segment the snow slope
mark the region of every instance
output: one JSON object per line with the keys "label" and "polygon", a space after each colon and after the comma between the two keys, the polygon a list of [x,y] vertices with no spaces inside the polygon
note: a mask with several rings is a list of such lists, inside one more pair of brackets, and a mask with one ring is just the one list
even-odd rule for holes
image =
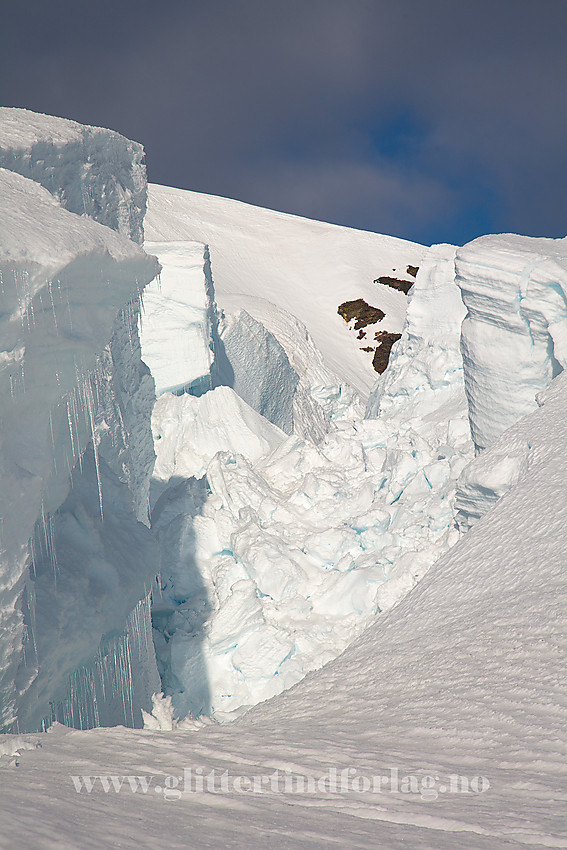
{"label": "snow slope", "polygon": [[371,355],[360,350],[361,343],[348,331],[344,321],[336,312],[343,301],[361,298],[373,306],[381,308],[387,314],[380,326],[397,333],[402,329],[407,303],[405,294],[373,283],[377,276],[391,274],[396,269],[399,277],[411,280],[406,271],[408,264],[418,266],[425,249],[420,245],[395,238],[337,226],[263,209],[236,201],[150,184],[145,229],[146,240],[169,242],[179,240],[197,241],[209,245],[217,303],[221,309],[232,307],[227,297],[244,295],[249,299],[262,298],[303,322],[322,356],[326,367],[337,375],[341,382],[352,385],[365,399],[377,377],[371,366]]}
{"label": "snow slope", "polygon": [[[533,461],[518,482],[430,572],[402,603],[371,625],[343,655],[287,692],[229,725],[166,733],[118,729],[82,733],[56,728],[44,735],[5,741],[2,835],[7,846],[38,848],[153,847],[166,841],[173,850],[190,847],[359,848],[443,850],[518,850],[523,847],[567,847],[564,810],[567,789],[565,770],[565,560],[567,553],[565,491],[567,465],[563,448],[567,439],[567,378],[562,375],[549,387],[543,408],[522,421],[522,432],[533,448]],[[99,779],[91,792],[76,793],[71,776],[148,776],[149,788],[133,794],[126,779],[119,794],[112,787],[105,793]],[[208,777],[214,769],[216,792],[196,793],[196,777]],[[227,770],[230,792],[220,792],[220,776]],[[336,786],[331,786],[331,769],[337,769]]]}

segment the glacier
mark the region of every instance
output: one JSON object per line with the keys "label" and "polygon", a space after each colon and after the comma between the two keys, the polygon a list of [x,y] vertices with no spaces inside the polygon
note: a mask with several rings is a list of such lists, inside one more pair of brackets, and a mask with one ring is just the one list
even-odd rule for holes
{"label": "glacier", "polygon": [[[326,846],[476,848],[564,845],[556,799],[561,798],[564,646],[564,486],[566,241],[504,235],[483,237],[464,246],[434,245],[429,248],[165,187],[151,187],[144,254],[145,176],[142,147],[111,132],[20,110],[0,110],[0,518],[0,711],[5,734],[0,735],[0,771],[19,767],[3,785],[2,840],[27,847],[76,846],[76,822],[85,822],[84,847],[163,843],[162,803],[183,796],[179,776],[188,766],[258,775],[262,793],[193,794],[168,816],[167,842],[186,847],[188,825],[196,846]],[[118,774],[128,769],[144,775],[169,759],[164,784],[122,797],[70,794],[69,772],[77,762]],[[337,314],[338,305],[357,297],[384,312],[384,331],[401,335],[380,378],[373,373],[366,343]],[[274,771],[286,781],[302,773],[303,791],[263,792]],[[349,788],[314,784],[334,766],[354,778]],[[478,782],[466,793],[446,793],[455,774]],[[363,778],[374,771],[393,785],[365,788]],[[378,283],[393,275],[404,284],[396,290]]]}
{"label": "glacier", "polygon": [[[332,373],[328,355],[315,346],[299,301],[293,315],[270,301],[250,265],[260,250],[248,235],[246,262],[242,264],[241,232],[235,227],[232,246],[224,244],[218,288],[215,248],[201,247],[208,257],[206,348],[213,390],[198,399],[162,395],[153,416],[157,463],[152,487],[162,500],[156,507],[156,528],[166,569],[160,574],[154,623],[162,681],[179,718],[209,714],[218,720],[232,719],[248,707],[285,689],[341,652],[376,617],[398,603],[447,549],[527,471],[529,446],[509,437],[505,447],[475,457],[482,414],[491,429],[502,428],[497,419],[505,414],[510,425],[536,406],[536,394],[562,368],[548,341],[561,346],[561,241],[489,236],[462,248],[440,244],[424,250],[409,297],[401,339],[393,345],[388,368],[369,395],[364,419],[361,397]],[[195,236],[188,211],[205,220],[207,202],[191,192],[159,190],[160,214],[153,212],[154,235]],[[517,365],[534,361],[533,351],[514,347],[516,333],[529,304],[532,323],[543,327],[541,348],[551,365],[534,383],[524,383],[523,367],[497,372],[501,347],[514,353]],[[498,308],[516,263],[525,271],[529,263],[531,302],[512,302],[508,315]],[[257,227],[261,212],[213,198],[224,229],[233,215],[241,229],[248,215]],[[510,411],[494,402],[504,390],[496,380],[515,382]],[[278,446],[271,439],[253,410],[280,427]],[[150,243],[161,259],[170,249],[166,239]],[[268,374],[274,401],[261,389]],[[201,223],[199,235],[220,237]],[[267,218],[272,239],[279,224]],[[224,282],[229,267],[238,284]],[[491,379],[485,357],[496,363]],[[161,357],[166,363],[168,346],[164,337]],[[233,379],[240,369],[249,383]]]}
{"label": "glacier", "polygon": [[513,235],[484,236],[459,249],[456,259],[456,277],[468,313],[463,323],[461,341],[473,439],[478,449],[486,448],[518,419],[536,408],[536,396],[567,364],[567,239],[532,238]]}
{"label": "glacier", "polygon": [[[0,767],[3,777],[2,835],[8,846],[48,849],[55,838],[61,845],[77,846],[77,822],[81,823],[80,846],[86,850],[121,844],[129,850],[163,843],[166,817],[168,845],[175,850],[186,848],[188,833],[195,848],[300,847],[393,848],[421,847],[425,850],[501,850],[564,846],[565,744],[565,502],[566,376],[561,374],[544,393],[543,406],[514,425],[514,432],[533,447],[532,460],[525,475],[444,555],[406,598],[365,630],[342,655],[283,694],[253,709],[230,724],[195,724],[191,729],[175,727],[168,699],[155,699],[148,729],[97,729],[84,733],[56,726],[43,735],[0,736]],[[90,778],[94,786],[76,791],[69,774],[79,783]],[[221,776],[228,779],[226,792],[220,789]],[[195,790],[201,777],[203,792]]]}
{"label": "glacier", "polygon": [[[14,109],[0,109],[2,178],[1,260],[2,346],[0,389],[2,396],[2,592],[0,600],[0,721],[5,728],[36,729],[45,722],[86,713],[75,687],[77,675],[88,678],[104,665],[107,671],[95,687],[114,691],[116,711],[99,712],[101,722],[124,722],[120,690],[125,683],[134,696],[133,710],[137,717],[140,703],[147,704],[158,681],[153,648],[141,639],[149,633],[149,606],[145,602],[146,626],[127,633],[140,618],[132,613],[149,593],[157,552],[148,529],[149,484],[154,458],[150,419],[154,398],[154,382],[140,358],[137,325],[141,289],[159,272],[159,264],[128,237],[140,241],[145,199],[142,148],[112,132]],[[118,672],[124,642],[145,656],[129,682]],[[80,193],[93,199],[88,211],[105,219],[101,225],[75,206]]]}

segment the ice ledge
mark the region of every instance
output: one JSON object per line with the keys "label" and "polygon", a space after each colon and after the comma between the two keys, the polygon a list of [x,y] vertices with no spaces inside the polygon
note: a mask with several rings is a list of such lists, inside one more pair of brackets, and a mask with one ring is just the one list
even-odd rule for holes
{"label": "ice ledge", "polygon": [[44,186],[66,209],[79,215],[87,215],[139,243],[143,242],[143,221],[146,209],[147,187],[143,147],[111,130],[79,124],[71,120],[35,113],[24,109],[3,107],[0,111],[0,166],[21,174]]}

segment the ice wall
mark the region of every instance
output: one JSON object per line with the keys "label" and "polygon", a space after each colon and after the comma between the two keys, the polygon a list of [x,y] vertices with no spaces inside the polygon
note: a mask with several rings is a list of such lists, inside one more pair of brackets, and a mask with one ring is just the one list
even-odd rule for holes
{"label": "ice wall", "polygon": [[252,408],[288,434],[294,433],[294,398],[300,378],[291,366],[285,350],[274,335],[243,309],[234,315],[224,319],[221,336],[226,367],[216,369],[217,384],[230,386]]}
{"label": "ice wall", "polygon": [[162,268],[160,276],[147,287],[144,293],[140,332],[143,360],[150,368],[156,384],[156,396],[166,392],[187,393],[198,395],[211,388],[211,368],[215,357],[213,335],[216,325],[216,317],[213,288],[207,277],[208,251],[202,243],[180,241],[171,243],[157,242],[145,242],[147,252],[158,255]]}
{"label": "ice wall", "polygon": [[[4,375],[2,436],[4,465],[2,517],[7,535],[2,559],[6,588],[1,604],[6,636],[0,641],[2,724],[9,725],[19,714],[21,727],[33,728],[52,702],[66,704],[78,664],[87,671],[101,645],[130,625],[130,612],[147,593],[157,556],[147,538],[149,482],[154,459],[149,419],[154,397],[153,380],[140,359],[137,325],[140,291],[159,269],[157,262],[110,229],[61,209],[55,198],[29,180],[3,171],[3,318],[8,328],[2,366]],[[17,110],[2,111],[2,162],[43,182],[68,209],[93,215],[140,242],[145,193],[141,148],[114,133]],[[129,546],[110,546],[118,515]],[[146,654],[143,678],[152,679],[153,651]],[[81,535],[72,532],[73,521],[79,521]],[[74,486],[68,497],[71,472]]]}
{"label": "ice wall", "polygon": [[435,428],[443,424],[442,408],[446,407],[446,419],[457,418],[460,429],[467,409],[464,387],[463,363],[460,348],[461,325],[466,313],[455,278],[454,264],[456,247],[448,245],[435,245],[426,251],[410,295],[405,326],[401,338],[393,347],[388,369],[378,381],[369,398],[366,413],[367,418],[402,418],[406,421],[413,421],[420,430],[427,429],[429,423]]}
{"label": "ice wall", "polygon": [[[282,413],[273,421],[289,433],[289,427],[283,427],[291,418],[294,434],[317,443],[334,427],[334,422],[363,415],[363,407],[356,391],[349,385],[344,383],[324,364],[322,356],[302,320],[262,297],[240,294],[236,296],[224,296],[222,341],[226,332],[230,337],[227,347],[238,352],[242,371],[246,361],[255,357],[262,340],[266,340],[262,356],[269,364],[267,371],[276,374],[276,384],[285,390],[281,393]],[[256,329],[257,333],[240,334],[237,318],[243,311],[251,318],[246,322]],[[262,405],[254,402],[254,397],[251,393],[244,399],[262,413]],[[270,383],[256,375],[256,379],[264,381],[265,393],[270,397]],[[271,395],[274,406],[277,394],[272,391]],[[291,413],[288,406],[292,392]]]}
{"label": "ice wall", "polygon": [[486,448],[522,416],[536,409],[536,396],[567,364],[567,241],[509,235],[481,237],[459,249],[456,256],[456,273],[463,300],[468,312],[462,326],[461,343],[472,436],[478,450]]}

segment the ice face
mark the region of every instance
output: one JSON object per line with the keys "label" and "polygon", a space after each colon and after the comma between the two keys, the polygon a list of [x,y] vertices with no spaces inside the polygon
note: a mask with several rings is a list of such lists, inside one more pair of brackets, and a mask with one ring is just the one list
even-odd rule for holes
{"label": "ice face", "polygon": [[[155,565],[150,556],[140,559],[138,576],[125,581],[133,564],[126,554],[109,559],[101,554],[112,538],[112,498],[105,512],[105,498],[112,494],[134,542],[140,521],[147,521],[149,481],[154,459],[150,428],[153,381],[140,360],[136,329],[140,289],[159,271],[158,263],[126,238],[84,216],[67,211],[39,184],[2,168],[0,175],[2,197],[0,258],[3,350],[0,362],[0,391],[2,399],[1,445],[2,589],[0,604],[1,629],[9,636],[0,647],[0,688],[1,724],[33,728],[49,710],[49,701],[66,697],[63,679],[95,657],[101,642],[127,627],[129,613],[144,595]],[[39,178],[72,210],[79,192],[89,185],[90,213],[138,240],[145,188],[127,184],[134,173],[143,181],[143,171],[133,152],[128,173],[129,143],[109,131],[85,132],[77,125],[10,109],[2,120],[1,162]],[[89,517],[82,550],[83,580],[70,567],[72,559],[57,548],[74,511]],[[89,622],[89,582],[102,599],[113,600],[118,585],[127,584],[123,605],[106,607],[117,615]],[[67,498],[76,499],[72,510],[65,507]],[[148,655],[145,677],[154,662]],[[75,486],[69,497],[71,475]]]}
{"label": "ice face", "polygon": [[520,418],[536,408],[536,395],[567,365],[567,241],[503,235],[482,237],[459,249],[456,258],[457,281],[468,313],[463,323],[461,341],[472,434],[477,449],[484,449]]}
{"label": "ice face", "polygon": [[292,368],[285,350],[274,335],[244,310],[240,310],[229,321],[225,321],[221,337],[225,366],[224,371],[221,365],[216,371],[216,383],[232,387],[239,396],[256,411],[289,435],[294,432],[294,399],[299,381],[299,376]]}
{"label": "ice face", "polygon": [[143,242],[143,220],[146,208],[146,178],[143,147],[110,130],[82,125],[67,119],[37,114],[24,109],[1,107],[0,112],[0,166],[23,175],[44,186],[66,209],[79,215],[86,215],[139,243]]}
{"label": "ice face", "polygon": [[188,392],[197,396],[211,387],[211,368],[214,356],[212,334],[216,322],[214,298],[209,291],[206,267],[208,263],[204,244],[190,242],[159,243],[145,242],[147,252],[159,255],[162,270],[159,277],[145,289],[140,325],[140,335],[143,360],[150,368],[156,384],[156,393],[158,397],[165,392]]}

